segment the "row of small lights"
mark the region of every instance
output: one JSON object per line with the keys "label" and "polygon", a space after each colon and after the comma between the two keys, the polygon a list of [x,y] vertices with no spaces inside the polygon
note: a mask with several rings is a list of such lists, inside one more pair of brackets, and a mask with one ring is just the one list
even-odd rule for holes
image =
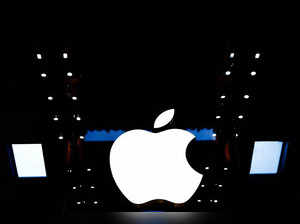
{"label": "row of small lights", "polygon": [[[69,58],[68,53],[65,52],[63,53],[62,54],[63,59],[68,59]],[[42,60],[43,58],[41,53],[37,53],[36,56],[38,60]]]}
{"label": "row of small lights", "polygon": [[[72,169],[70,168],[69,168],[65,171],[68,173],[72,173]],[[86,172],[92,172],[92,168],[86,168],[86,170],[85,168]]]}
{"label": "row of small lights", "polygon": [[[79,205],[83,205],[90,204],[88,203],[84,200],[80,201],[76,201],[76,204]],[[97,200],[93,200],[91,204],[98,205],[100,202]]]}
{"label": "row of small lights", "polygon": [[[221,184],[215,184],[218,188],[222,188],[224,186]],[[201,184],[200,186],[201,188],[205,188],[207,186],[205,184]]]}
{"label": "row of small lights", "polygon": [[[62,58],[64,59],[68,59],[69,57],[68,53],[64,52],[63,54],[62,52]],[[43,58],[41,53],[37,53],[36,56],[38,60],[42,60],[42,58]],[[82,118],[78,115],[76,115],[74,116],[77,121],[81,121]],[[48,98],[49,101],[53,101],[54,99],[55,98],[52,95],[48,96]],[[71,77],[73,76],[73,74],[72,72],[68,72],[67,71],[66,76]],[[73,101],[77,101],[78,100],[77,96],[72,96],[71,98]],[[53,118],[54,121],[58,121],[59,119],[59,118],[56,114]],[[48,77],[47,76],[47,74],[45,73],[41,73],[41,77],[44,78]],[[63,140],[64,139],[63,135],[59,135],[58,138],[59,140]],[[80,135],[82,136],[79,136],[80,139],[84,139],[84,136]]]}
{"label": "row of small lights", "polygon": [[[75,190],[82,189],[83,188],[83,184],[82,186],[81,184],[77,186],[73,186],[72,189]],[[96,188],[95,185],[91,185],[90,184],[89,189],[95,189]]]}
{"label": "row of small lights", "polygon": [[[54,99],[54,97],[52,96],[48,96],[48,100],[51,101],[55,100]],[[78,98],[76,96],[72,96],[72,98],[70,98],[74,101],[77,101]]]}
{"label": "row of small lights", "polygon": [[[62,52],[62,57],[63,59],[67,59],[69,58],[68,53],[64,52],[63,54]],[[41,53],[37,53],[36,56],[36,57],[38,60],[42,60],[43,58]],[[72,72],[67,72],[67,74],[65,74],[69,77],[72,77],[73,76]],[[41,73],[41,77],[44,78],[48,77],[47,76],[47,74],[45,73]]]}
{"label": "row of small lights", "polygon": [[[239,115],[236,117],[241,120],[245,117],[244,116],[240,114],[241,115]],[[218,120],[222,118],[222,116],[220,115],[216,115],[216,119]]]}
{"label": "row of small lights", "polygon": [[[258,52],[254,54],[254,59],[259,60],[261,58],[261,54]],[[231,52],[229,56],[229,58],[233,59],[235,57],[235,53],[233,52]],[[231,72],[232,71],[229,70],[225,71],[225,75],[228,76],[232,75],[231,74]],[[248,98],[249,100],[250,96],[249,94],[245,94],[244,96],[243,94],[243,98],[247,100]],[[250,72],[251,77],[252,76],[256,76],[257,72],[256,74],[256,70],[255,72],[254,70]],[[226,97],[226,95],[221,95],[220,97],[221,99],[225,99]],[[242,117],[243,118],[238,118],[240,119],[244,118]]]}
{"label": "row of small lights", "polygon": [[[212,200],[214,199],[210,199],[209,202],[212,203],[216,204],[220,202],[220,201],[216,199]],[[197,199],[198,204],[199,203],[202,203],[204,201],[200,199]]]}
{"label": "row of small lights", "polygon": [[[255,60],[259,60],[261,58],[261,54],[258,52],[254,54],[254,58]],[[244,93],[243,98],[246,100],[250,99],[250,95],[249,94],[245,94]],[[232,51],[229,55],[229,58],[232,59],[235,57],[235,53],[233,52]],[[241,120],[244,119],[244,115],[240,114],[236,116],[238,117],[237,118]],[[232,75],[230,70],[226,70],[228,71],[225,71],[225,75],[228,76]],[[225,96],[224,94],[220,96],[221,101],[222,100],[226,99],[226,94]],[[256,71],[251,71],[250,74],[252,76],[256,76]],[[216,115],[216,119],[219,120],[223,117],[220,115]],[[237,133],[235,133],[235,137],[237,137],[240,135]],[[216,137],[216,135],[214,132],[213,137]]]}
{"label": "row of small lights", "polygon": [[[69,58],[68,53],[63,53],[62,55],[63,59],[67,59]],[[38,60],[42,60],[42,54],[38,53],[36,56]],[[41,77],[43,78],[47,78],[47,75],[44,71],[42,74],[41,72]],[[72,77],[73,75],[73,73],[71,72],[67,72],[66,75],[68,77]],[[54,100],[54,97],[52,96],[48,96],[48,100],[50,101]],[[75,101],[78,99],[76,96],[72,96],[72,100]]]}
{"label": "row of small lights", "polygon": [[[254,59],[259,60],[261,58],[261,54],[258,52],[254,54]],[[231,52],[229,56],[229,58],[233,59],[235,57],[235,53],[233,52]],[[225,74],[226,76],[230,76],[231,75],[231,71],[230,70],[227,70],[226,72],[225,70]],[[257,72],[256,74],[256,70],[255,72],[254,70],[250,72],[251,77],[252,76],[256,76]]]}

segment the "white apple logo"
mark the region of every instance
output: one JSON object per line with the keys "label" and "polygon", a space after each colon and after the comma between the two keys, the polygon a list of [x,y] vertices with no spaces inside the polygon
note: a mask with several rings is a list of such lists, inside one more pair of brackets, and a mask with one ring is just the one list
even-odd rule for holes
{"label": "white apple logo", "polygon": [[[195,171],[189,164],[186,158],[186,149],[188,145],[195,137],[192,133],[181,129],[170,129],[157,133],[153,133],[148,131],[136,129],[123,133],[113,144],[110,153],[110,164],[112,175],[117,185],[120,190],[131,203],[140,204],[157,199],[163,199],[175,203],[184,203],[190,199],[197,189],[202,179],[203,175]],[[154,128],[159,128],[165,125],[171,121],[174,115],[174,109],[166,111],[159,115],[154,124]]]}

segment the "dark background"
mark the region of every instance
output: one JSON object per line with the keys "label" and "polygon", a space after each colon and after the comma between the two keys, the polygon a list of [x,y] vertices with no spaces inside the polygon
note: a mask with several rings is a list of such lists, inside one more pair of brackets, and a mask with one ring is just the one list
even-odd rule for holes
{"label": "dark background", "polygon": [[[217,25],[207,22],[205,27],[188,21],[139,21],[137,17],[129,20],[116,20],[110,17],[93,24],[73,26],[76,21],[68,17],[65,23],[61,22],[59,26],[47,22],[33,23],[19,22],[15,29],[9,29],[1,43],[3,59],[1,68],[0,157],[0,190],[1,213],[14,221],[21,220],[52,223],[57,221],[81,223],[97,222],[148,223],[194,223],[199,222],[216,223],[223,222],[234,223],[248,221],[258,222],[273,221],[298,222],[297,213],[299,209],[298,165],[299,157],[299,134],[297,130],[299,121],[298,92],[298,43],[294,30],[286,26],[281,26],[275,21],[259,24],[259,20],[238,26],[229,19],[222,21]],[[227,179],[222,176],[222,181],[229,183],[224,190],[224,199],[228,202],[220,208],[202,207],[190,207],[174,213],[108,213],[103,209],[73,209],[67,202],[74,197],[67,189],[82,180],[80,171],[90,161],[74,162],[72,168],[79,171],[70,178],[65,176],[65,154],[66,142],[61,143],[56,140],[59,132],[66,133],[66,139],[71,139],[88,129],[125,129],[142,128],[151,129],[155,118],[161,111],[171,107],[176,108],[175,125],[179,128],[214,128],[221,136],[214,150],[223,149],[225,143],[229,141],[231,145],[232,160],[230,164],[232,172]],[[49,175],[48,180],[19,180],[12,176],[7,158],[7,144],[26,142],[43,142],[46,146],[46,158]],[[251,155],[251,142],[256,139],[272,139],[286,139],[290,144],[285,172],[279,176],[249,178],[248,174]],[[65,72],[70,70],[74,73],[74,79],[80,80],[78,87],[74,88],[80,100],[75,103],[67,99],[65,76]],[[221,161],[219,167],[224,167],[224,154],[209,156],[205,154],[196,156],[194,143],[189,148],[188,160],[192,165],[197,163],[192,161],[204,157],[206,161]],[[233,73],[229,79],[224,79],[224,72],[228,67],[228,53],[231,49],[237,52],[237,58],[234,62]],[[113,194],[104,196],[110,198],[108,211],[137,210],[134,208],[121,206],[112,199],[120,197]],[[58,125],[52,125],[51,116],[58,111],[64,118]],[[58,54],[66,50],[71,54],[71,62],[63,63]],[[83,120],[80,125],[74,124],[71,117],[74,112],[81,113]],[[262,59],[257,65],[251,59],[251,55],[258,50],[262,53]],[[47,52],[45,60],[39,62],[34,58],[37,50]],[[240,98],[245,90],[255,97],[245,104]],[[245,120],[239,123],[234,118],[239,111],[246,115]],[[229,98],[224,105],[218,100],[221,93],[227,93]],[[50,75],[47,83],[41,80],[40,73],[44,71]],[[216,113],[223,113],[225,118],[218,124],[215,120]],[[256,69],[258,74],[254,79],[249,79],[249,70]],[[48,94],[53,94],[57,100],[51,104],[47,100]],[[231,138],[237,129],[240,135],[238,141]],[[99,180],[100,173],[85,181]],[[94,147],[83,145],[84,149]]]}

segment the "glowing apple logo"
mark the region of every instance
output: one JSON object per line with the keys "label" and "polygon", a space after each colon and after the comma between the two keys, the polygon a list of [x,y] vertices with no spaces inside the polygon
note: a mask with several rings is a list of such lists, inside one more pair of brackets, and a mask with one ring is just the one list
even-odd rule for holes
{"label": "glowing apple logo", "polygon": [[[202,179],[202,175],[194,170],[189,164],[186,158],[186,149],[188,145],[195,137],[192,133],[181,129],[170,129],[157,133],[153,133],[148,131],[136,129],[123,133],[113,144],[110,154],[110,165],[113,177],[120,190],[130,202],[137,204],[141,204],[156,199],[161,199],[176,203],[184,203],[190,199],[197,189]],[[159,128],[169,123],[172,119],[174,115],[174,108],[164,112],[158,116],[154,123],[154,128]]]}

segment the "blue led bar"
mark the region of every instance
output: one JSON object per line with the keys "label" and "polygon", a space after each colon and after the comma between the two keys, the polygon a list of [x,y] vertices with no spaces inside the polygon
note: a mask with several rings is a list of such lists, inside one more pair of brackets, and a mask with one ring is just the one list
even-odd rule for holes
{"label": "blue led bar", "polygon": [[[107,130],[109,131],[103,130],[95,130],[93,131],[88,131],[85,136],[85,142],[104,142],[115,141],[119,136],[125,132],[126,131],[120,130]],[[188,131],[195,135],[196,141],[215,141],[216,139],[215,135],[214,134],[213,129],[208,129],[205,128],[201,129],[187,129],[187,131]]]}

